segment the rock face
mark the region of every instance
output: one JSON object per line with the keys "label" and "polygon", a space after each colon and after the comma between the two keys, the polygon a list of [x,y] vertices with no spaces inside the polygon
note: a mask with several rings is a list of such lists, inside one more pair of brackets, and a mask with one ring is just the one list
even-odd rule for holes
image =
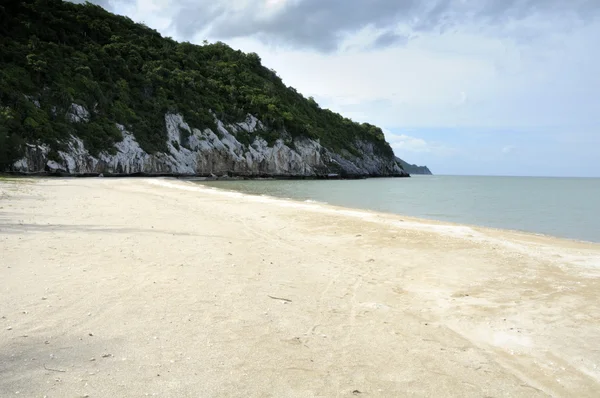
{"label": "rock face", "polygon": [[406,172],[410,174],[425,175],[432,175],[432,173],[427,166],[419,166],[415,164],[410,164],[401,159],[397,157],[395,158],[397,162]]}
{"label": "rock face", "polygon": [[[166,114],[165,120],[168,136],[167,142],[168,152],[149,154],[142,149],[133,135],[120,125],[118,125],[124,139],[115,145],[116,154],[103,153],[96,157],[91,155],[79,138],[72,136],[65,151],[58,151],[58,157],[49,158],[50,148],[44,145],[28,144],[23,158],[14,163],[11,171],[24,173],[55,172],[73,175],[89,174],[120,175],[138,174],[185,175],[230,175],[254,177],[263,176],[281,177],[285,176],[312,177],[332,175],[349,176],[408,176],[393,157],[385,158],[377,155],[372,143],[359,141],[354,144],[362,156],[354,156],[348,153],[337,154],[321,146],[319,142],[306,138],[299,138],[287,140],[279,139],[271,146],[256,133],[264,128],[262,123],[250,114],[243,123],[226,125],[217,119],[217,131],[192,129],[179,114]],[[67,115],[72,123],[85,123],[90,114],[84,107],[73,105]],[[235,136],[239,133],[248,133],[252,139],[249,145],[242,144]]]}

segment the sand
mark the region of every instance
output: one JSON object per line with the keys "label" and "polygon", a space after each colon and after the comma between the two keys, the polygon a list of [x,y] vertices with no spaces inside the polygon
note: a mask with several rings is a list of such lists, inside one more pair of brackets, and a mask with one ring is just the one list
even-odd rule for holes
{"label": "sand", "polygon": [[200,187],[189,182],[165,179],[95,179],[0,180],[0,396],[38,397],[344,397],[450,396],[481,397],[600,396],[600,245],[525,234],[412,219],[406,217],[244,195]]}

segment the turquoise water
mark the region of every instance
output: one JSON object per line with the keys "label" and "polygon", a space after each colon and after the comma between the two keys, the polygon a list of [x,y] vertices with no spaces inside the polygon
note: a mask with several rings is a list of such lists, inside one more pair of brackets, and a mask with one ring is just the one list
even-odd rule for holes
{"label": "turquoise water", "polygon": [[209,186],[252,194],[324,202],[334,205],[373,210],[423,218],[498,228],[518,230],[580,240],[600,242],[600,178],[551,178],[517,177],[441,176],[416,176],[406,179],[328,180],[289,181],[279,180],[221,181],[201,183]]}

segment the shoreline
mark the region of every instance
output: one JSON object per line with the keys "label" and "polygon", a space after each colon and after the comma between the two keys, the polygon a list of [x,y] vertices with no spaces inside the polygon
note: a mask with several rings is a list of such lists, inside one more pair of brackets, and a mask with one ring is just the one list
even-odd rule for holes
{"label": "shoreline", "polygon": [[[183,182],[193,188],[197,188],[199,193],[214,193],[246,200],[250,200],[260,203],[275,204],[282,207],[295,207],[313,212],[353,217],[362,221],[406,229],[443,235],[454,238],[461,238],[475,242],[505,246],[512,250],[523,250],[511,243],[507,245],[506,237],[548,248],[550,253],[546,256],[548,261],[553,261],[557,256],[564,257],[552,251],[553,246],[558,245],[575,250],[591,251],[600,250],[600,243],[531,232],[451,222],[440,220],[422,218],[373,210],[340,206],[322,202],[310,202],[289,198],[281,198],[269,195],[257,195],[199,184],[182,180],[172,180],[166,179],[149,180],[149,183],[174,189],[191,190],[179,184],[167,185],[160,182]],[[597,269],[600,277],[600,255],[591,261],[575,261],[582,267]],[[576,253],[571,253],[572,258],[577,257]]]}
{"label": "shoreline", "polygon": [[[304,204],[311,204],[327,206],[333,209],[350,210],[383,216],[393,216],[424,224],[431,223],[442,225],[470,228],[474,230],[489,230],[490,232],[509,233],[528,236],[532,238],[542,238],[563,240],[568,242],[586,245],[600,245],[600,242],[530,231],[448,221],[434,218],[427,218],[356,207],[348,207],[310,199],[304,200],[280,197],[264,194],[254,194],[223,188],[202,185],[202,182],[237,181],[247,180],[256,181],[301,180],[343,180],[393,178],[409,178],[413,176],[367,176],[345,177],[309,176],[297,176],[245,177],[239,176],[227,177],[194,176],[184,175],[178,176],[169,174],[161,175],[157,174],[149,175],[140,172],[139,174],[116,175],[103,176],[104,178],[115,179],[138,179],[175,181],[184,182],[192,182],[196,186],[201,185],[207,189],[213,189],[228,192],[238,193],[249,196],[268,197],[276,200],[289,201]],[[66,175],[38,174],[0,173],[0,183],[2,178],[29,179],[34,180],[55,179],[101,178],[99,174],[87,175]],[[537,178],[594,178],[592,177],[533,177]],[[437,175],[425,175],[425,177],[434,177]],[[495,176],[502,178],[503,176]]]}
{"label": "shoreline", "polygon": [[[359,213],[365,213],[364,216],[369,215],[381,217],[400,218],[403,220],[408,220],[415,223],[426,224],[430,223],[435,225],[470,228],[475,231],[479,230],[500,233],[509,233],[517,235],[525,235],[522,237],[554,239],[586,245],[594,245],[600,247],[600,242],[591,241],[529,231],[506,228],[498,228],[490,226],[481,225],[448,221],[431,218],[427,218],[412,216],[404,214],[387,212],[357,207],[348,207],[334,204],[327,202],[323,202],[311,199],[304,200],[286,197],[287,198],[264,194],[255,194],[224,188],[203,185],[200,179],[197,184],[192,180],[188,181],[185,179],[173,179],[173,181],[192,182],[194,186],[200,185],[206,189],[239,194],[243,196],[254,197],[263,197],[279,201],[310,205],[321,206],[328,208],[334,211],[342,211],[346,210],[356,212],[356,216],[359,217]],[[172,181],[168,177],[164,181]]]}
{"label": "shoreline", "polygon": [[219,175],[213,173],[205,174],[188,174],[166,173],[146,173],[142,172],[122,174],[118,173],[69,173],[64,171],[42,172],[6,172],[0,172],[0,177],[4,175],[11,177],[26,178],[94,178],[98,177],[111,178],[174,178],[183,180],[192,179],[215,181],[246,180],[351,180],[377,178],[411,178],[410,174],[381,175],[353,174],[344,173],[340,174],[333,173],[327,174],[306,175],[286,174],[249,174],[229,172]]}
{"label": "shoreline", "polygon": [[594,343],[600,340],[598,290],[600,286],[600,245],[521,233],[426,220],[403,216],[226,191],[174,179],[27,179],[15,182],[0,179],[0,290],[0,395],[44,396],[269,396],[303,397],[364,395],[375,396],[441,396],[592,397],[600,394],[600,355]]}

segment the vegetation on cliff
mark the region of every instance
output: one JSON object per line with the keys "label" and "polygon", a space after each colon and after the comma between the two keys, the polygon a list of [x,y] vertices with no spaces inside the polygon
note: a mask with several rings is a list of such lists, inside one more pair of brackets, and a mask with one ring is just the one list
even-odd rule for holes
{"label": "vegetation on cliff", "polygon": [[[167,138],[164,117],[167,112],[180,113],[193,128],[215,128],[215,116],[225,122],[241,122],[250,113],[259,118],[267,127],[260,134],[271,143],[286,130],[291,137],[302,136],[319,139],[322,145],[335,151],[345,150],[352,154],[359,154],[353,143],[358,139],[372,142],[383,157],[392,158],[393,154],[380,128],[365,123],[359,124],[321,107],[311,98],[307,98],[282,82],[275,72],[261,65],[258,54],[237,52],[221,42],[201,45],[179,43],[125,17],[112,14],[93,4],[75,4],[58,0],[7,0],[0,3],[0,169],[5,168],[18,158],[25,143],[46,143],[55,151],[62,149],[72,134],[81,137],[91,153],[110,151],[122,137],[114,123],[122,124],[133,133],[143,149],[150,153],[165,151]],[[71,123],[68,111],[73,104],[83,105],[91,113],[86,123]],[[239,137],[242,143],[250,137]]]}

